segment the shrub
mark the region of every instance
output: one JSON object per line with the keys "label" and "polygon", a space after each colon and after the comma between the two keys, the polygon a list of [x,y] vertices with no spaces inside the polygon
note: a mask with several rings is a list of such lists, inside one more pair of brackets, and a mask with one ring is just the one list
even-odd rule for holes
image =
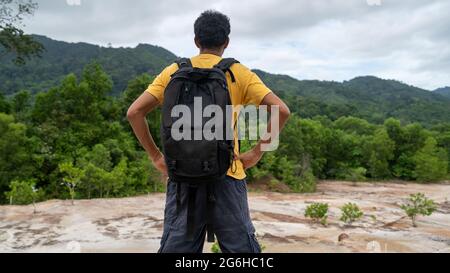
{"label": "shrub", "polygon": [[218,243],[219,242],[215,242],[211,247],[211,252],[213,253],[217,253],[215,254],[219,253],[223,253],[222,252]]}
{"label": "shrub", "polygon": [[437,209],[437,207],[434,201],[430,199],[429,199],[422,193],[418,193],[416,194],[410,195],[409,199],[407,204],[401,206],[401,208],[406,212],[407,216],[411,218],[413,226],[417,228],[416,219],[418,215],[429,216]]}
{"label": "shrub", "polygon": [[[211,252],[217,254],[222,253],[222,252],[218,243],[219,242],[215,242],[211,247]],[[266,248],[266,246],[262,244],[260,244],[261,249],[262,253]]]}
{"label": "shrub", "polygon": [[306,209],[305,213],[305,217],[311,218],[314,222],[319,222],[323,225],[327,225],[327,221],[328,215],[329,205],[324,203],[316,203],[309,205]]}
{"label": "shrub", "polygon": [[41,191],[36,190],[35,185],[36,184],[34,180],[29,180],[25,181],[15,181],[11,182],[10,187],[10,191],[5,193],[7,198],[9,199],[11,205],[15,204],[18,205],[27,205],[32,203],[37,200],[42,196]]}
{"label": "shrub", "polygon": [[340,220],[346,223],[351,223],[359,219],[364,215],[363,213],[357,205],[352,203],[346,203],[341,209],[342,214]]}
{"label": "shrub", "polygon": [[36,207],[35,203],[43,199],[44,193],[43,191],[36,188],[36,184],[35,180],[31,179],[32,180],[20,181],[15,181],[11,182],[10,187],[10,191],[5,193],[7,198],[9,199],[11,205],[15,204],[20,205],[24,205],[33,204],[34,209],[34,213],[36,213]]}
{"label": "shrub", "polygon": [[85,174],[84,171],[78,168],[74,167],[72,163],[70,162],[68,163],[63,163],[59,164],[59,169],[62,174],[64,174],[63,183],[61,184],[66,186],[69,192],[71,198],[71,202],[73,206],[74,205],[74,201],[76,194],[76,189],[79,185],[83,178]]}
{"label": "shrub", "polygon": [[340,169],[337,174],[336,177],[343,180],[355,182],[361,181],[365,181],[367,180],[366,175],[368,170],[362,167],[357,167],[359,168],[348,168]]}
{"label": "shrub", "polygon": [[439,181],[445,179],[448,174],[448,169],[447,171],[448,163],[448,157],[447,153],[443,148],[439,148],[435,139],[430,137],[427,140],[423,148],[416,153],[413,158],[414,162],[416,165],[415,169],[413,173],[414,177],[419,181],[424,182],[434,182]]}

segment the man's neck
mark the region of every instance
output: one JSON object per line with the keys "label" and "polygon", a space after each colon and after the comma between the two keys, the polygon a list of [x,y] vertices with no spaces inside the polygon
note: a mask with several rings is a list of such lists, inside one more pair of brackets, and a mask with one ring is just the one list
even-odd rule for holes
{"label": "man's neck", "polygon": [[215,55],[221,57],[223,56],[223,52],[220,52],[216,50],[202,49],[201,51],[200,49],[200,54],[208,54]]}

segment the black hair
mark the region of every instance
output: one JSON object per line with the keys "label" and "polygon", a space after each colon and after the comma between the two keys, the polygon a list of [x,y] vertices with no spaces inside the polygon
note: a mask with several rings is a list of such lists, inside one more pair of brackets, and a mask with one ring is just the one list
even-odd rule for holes
{"label": "black hair", "polygon": [[217,11],[211,10],[207,10],[200,15],[197,19],[194,25],[194,29],[196,38],[201,47],[209,49],[214,49],[219,47],[225,44],[231,32],[230,20],[229,17]]}

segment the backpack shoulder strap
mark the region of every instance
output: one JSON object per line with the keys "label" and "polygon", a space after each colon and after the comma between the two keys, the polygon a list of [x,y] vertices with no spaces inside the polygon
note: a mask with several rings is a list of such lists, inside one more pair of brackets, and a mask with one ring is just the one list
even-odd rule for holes
{"label": "backpack shoulder strap", "polygon": [[231,67],[235,64],[240,63],[240,62],[232,58],[225,58],[216,65],[214,67],[219,69],[223,71],[224,73],[229,72],[233,83],[236,82],[235,76],[231,70]]}
{"label": "backpack shoulder strap", "polygon": [[193,67],[192,64],[191,60],[188,58],[179,58],[176,62],[179,68],[179,69],[186,68],[191,68]]}

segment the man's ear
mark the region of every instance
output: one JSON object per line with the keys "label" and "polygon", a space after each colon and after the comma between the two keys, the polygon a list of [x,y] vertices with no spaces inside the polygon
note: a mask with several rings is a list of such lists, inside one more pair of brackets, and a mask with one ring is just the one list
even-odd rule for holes
{"label": "man's ear", "polygon": [[196,36],[194,39],[195,45],[196,43],[197,48],[201,49],[201,46]]}
{"label": "man's ear", "polygon": [[230,41],[230,38],[227,38],[226,42],[224,46],[224,49],[227,49],[229,45]]}

